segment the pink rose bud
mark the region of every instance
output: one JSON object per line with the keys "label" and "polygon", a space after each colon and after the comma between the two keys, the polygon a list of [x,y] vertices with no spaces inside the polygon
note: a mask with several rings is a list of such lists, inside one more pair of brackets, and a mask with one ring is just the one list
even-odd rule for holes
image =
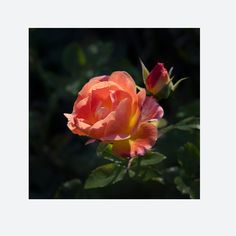
{"label": "pink rose bud", "polygon": [[187,79],[187,77],[179,79],[174,85],[172,81],[174,77],[173,75],[171,78],[171,72],[172,74],[173,66],[168,73],[163,63],[157,63],[150,73],[143,63],[141,59],[140,60],[140,61],[142,69],[142,74],[143,80],[147,90],[154,95],[154,96],[158,101],[162,99],[167,99],[177,88],[181,82]]}
{"label": "pink rose bud", "polygon": [[170,81],[169,75],[163,63],[157,63],[156,65],[147,77],[145,82],[147,90],[153,94],[153,95],[157,95]]}

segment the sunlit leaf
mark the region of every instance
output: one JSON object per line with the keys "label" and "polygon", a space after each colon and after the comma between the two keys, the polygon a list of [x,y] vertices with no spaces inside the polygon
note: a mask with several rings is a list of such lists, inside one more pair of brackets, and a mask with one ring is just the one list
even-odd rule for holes
{"label": "sunlit leaf", "polygon": [[150,151],[151,152],[147,152],[144,156],[138,158],[140,158],[140,166],[146,166],[159,164],[161,162],[165,159],[167,159],[165,158],[167,157],[162,154],[158,152],[154,152]]}
{"label": "sunlit leaf", "polygon": [[101,166],[92,171],[85,183],[85,184],[84,188],[87,189],[94,188],[98,188],[106,186],[121,181],[124,177],[126,173],[126,169],[122,166],[120,166],[114,163],[110,163]]}
{"label": "sunlit leaf", "polygon": [[142,77],[145,84],[145,82],[149,74],[149,72],[145,65],[144,64],[141,59],[139,59],[140,61],[141,66],[142,70]]}
{"label": "sunlit leaf", "polygon": [[167,126],[168,123],[166,119],[163,118],[159,120],[158,123],[158,128],[162,128]]}
{"label": "sunlit leaf", "polygon": [[166,159],[166,156],[158,152],[151,151],[147,151],[144,156],[141,156],[133,158],[131,166],[132,167],[138,166],[137,165],[142,167],[147,166],[160,164],[159,163]]}
{"label": "sunlit leaf", "polygon": [[116,163],[125,165],[126,166],[128,161],[124,158],[119,157],[114,155],[112,152],[112,144],[108,144],[104,143],[100,142],[97,148],[97,156],[101,157],[108,160]]}

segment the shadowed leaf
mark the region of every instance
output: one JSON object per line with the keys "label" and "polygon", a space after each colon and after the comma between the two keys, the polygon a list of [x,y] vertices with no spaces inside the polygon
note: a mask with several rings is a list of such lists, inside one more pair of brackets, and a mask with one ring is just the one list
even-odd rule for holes
{"label": "shadowed leaf", "polygon": [[81,192],[82,188],[82,184],[80,180],[78,179],[74,179],[69,181],[68,181],[62,184],[62,186],[60,186],[55,195],[55,198],[60,199],[68,199],[75,198],[79,197],[79,193]]}
{"label": "shadowed leaf", "polygon": [[200,155],[199,151],[197,147],[191,143],[186,143],[182,148],[181,146],[178,152],[178,160],[180,164],[184,169],[189,176],[198,177],[199,177],[200,165]]}
{"label": "shadowed leaf", "polygon": [[173,130],[176,129],[183,131],[187,131],[191,132],[194,129],[200,129],[200,119],[196,117],[189,117],[173,125],[170,125],[166,127],[159,130],[159,137],[167,133],[168,132]]}

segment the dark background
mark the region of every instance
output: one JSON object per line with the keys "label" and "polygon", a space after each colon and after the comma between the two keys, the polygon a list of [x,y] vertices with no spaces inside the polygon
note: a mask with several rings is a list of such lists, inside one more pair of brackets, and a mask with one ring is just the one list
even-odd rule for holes
{"label": "dark background", "polygon": [[[141,183],[129,179],[105,188],[86,190],[76,188],[76,180],[74,187],[67,188],[66,181],[79,179],[83,184],[90,172],[105,161],[95,155],[97,143],[85,146],[87,138],[73,135],[66,126],[67,121],[62,113],[71,113],[76,94],[91,77],[111,73],[117,70],[125,70],[133,77],[138,85],[143,86],[139,61],[139,56],[150,71],[157,62],[163,62],[168,70],[173,66],[174,81],[186,76],[190,78],[182,83],[175,94],[169,99],[160,102],[166,112],[164,117],[171,124],[191,115],[199,116],[200,74],[200,29],[64,29],[49,29],[29,29],[29,135],[30,139],[29,148],[29,198],[57,198],[60,191],[60,198],[171,198],[188,198],[188,196],[179,192],[171,180],[165,185],[151,182]],[[169,157],[165,161],[165,169],[178,165],[175,152],[178,148],[189,140],[199,147],[199,133],[192,133],[173,131],[168,136],[161,138],[157,141],[155,149]]]}

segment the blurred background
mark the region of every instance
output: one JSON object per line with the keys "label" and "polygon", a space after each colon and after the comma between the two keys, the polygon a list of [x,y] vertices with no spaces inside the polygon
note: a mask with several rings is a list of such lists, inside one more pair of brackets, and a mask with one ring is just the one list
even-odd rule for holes
{"label": "blurred background", "polygon": [[[200,135],[198,131],[187,132],[175,130],[157,140],[155,149],[167,156],[162,167],[165,184],[151,181],[143,183],[129,179],[101,189],[83,190],[82,185],[92,170],[105,161],[96,155],[97,142],[86,146],[87,137],[80,137],[71,133],[67,127],[67,121],[62,113],[71,113],[73,105],[78,92],[89,79],[94,76],[107,74],[108,75],[117,70],[125,70],[133,77],[139,86],[143,86],[139,56],[150,71],[157,62],[163,62],[168,70],[173,67],[174,81],[186,76],[190,78],[182,83],[171,98],[160,102],[165,111],[164,118],[171,124],[177,122],[186,117],[193,116],[199,117],[200,77],[200,29],[191,28],[177,29],[96,29],[50,29],[30,28],[29,33],[29,135],[30,139],[29,146],[29,198],[34,199],[63,198],[103,198],[107,199],[164,198],[170,199],[189,198],[185,191],[179,191],[173,179],[182,171],[178,161],[177,153],[179,148],[189,141],[199,148],[199,139]],[[199,176],[199,166],[195,167]]]}

